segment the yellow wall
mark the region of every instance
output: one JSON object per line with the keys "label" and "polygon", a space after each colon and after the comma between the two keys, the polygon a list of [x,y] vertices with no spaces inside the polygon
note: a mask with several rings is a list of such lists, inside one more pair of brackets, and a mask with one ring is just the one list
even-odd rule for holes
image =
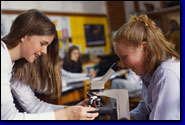
{"label": "yellow wall", "polygon": [[[97,46],[96,48],[103,48],[104,52],[104,54],[109,54],[111,51],[110,43],[109,39],[108,26],[106,17],[91,17],[75,16],[70,16],[70,20],[71,30],[72,41],[74,45],[77,45],[81,47],[81,52],[84,53],[85,53],[86,45],[85,35],[84,24],[99,24],[104,25],[105,34],[106,38],[106,45],[104,46]],[[89,48],[93,48],[95,47],[87,47]]]}

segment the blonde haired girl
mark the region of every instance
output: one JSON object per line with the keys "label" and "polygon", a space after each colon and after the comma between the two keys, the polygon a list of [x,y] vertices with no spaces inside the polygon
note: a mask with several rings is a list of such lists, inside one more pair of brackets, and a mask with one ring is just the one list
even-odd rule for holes
{"label": "blonde haired girl", "polygon": [[138,75],[140,75],[143,82],[142,95],[142,99],[136,108],[130,112],[131,119],[142,120],[179,120],[180,118],[180,56],[175,52],[174,47],[165,37],[160,28],[156,26],[155,22],[148,18],[147,15],[144,14],[139,16],[132,16],[128,22],[119,28],[114,37],[114,45],[116,54],[119,56],[121,65],[122,67],[131,69]]}

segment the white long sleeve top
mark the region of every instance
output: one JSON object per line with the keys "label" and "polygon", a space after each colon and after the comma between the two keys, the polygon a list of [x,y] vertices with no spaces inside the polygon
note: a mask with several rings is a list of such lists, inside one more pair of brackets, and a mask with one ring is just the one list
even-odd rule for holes
{"label": "white long sleeve top", "polygon": [[[54,112],[55,110],[63,108],[64,106],[55,105],[49,104],[40,100],[36,97],[34,93],[30,87],[18,81],[13,82],[15,83],[10,83],[11,75],[12,70],[13,66],[9,52],[4,42],[1,41],[1,120],[55,120],[55,116]],[[13,101],[13,99],[12,92],[13,93],[15,97],[25,111],[24,113],[20,113],[16,107]]]}
{"label": "white long sleeve top", "polygon": [[62,87],[66,87],[68,83],[77,82],[81,82],[86,80],[90,80],[90,77],[87,76],[87,73],[72,73],[67,71],[62,68],[61,67],[61,71],[62,75],[61,74],[62,82]]}

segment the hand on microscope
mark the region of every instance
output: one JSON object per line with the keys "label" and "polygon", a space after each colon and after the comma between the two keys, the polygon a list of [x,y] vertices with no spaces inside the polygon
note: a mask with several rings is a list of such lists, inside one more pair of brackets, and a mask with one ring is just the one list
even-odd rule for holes
{"label": "hand on microscope", "polygon": [[[88,103],[90,103],[90,99],[84,99],[86,100],[79,102],[81,103],[76,104],[78,105],[86,107],[92,107],[96,109],[97,110],[89,111],[87,112],[90,113],[98,113],[99,108],[103,106],[103,104],[101,103],[97,104],[97,103],[96,99],[91,102],[91,104]],[[99,104],[100,104],[100,105],[99,106]]]}
{"label": "hand on microscope", "polygon": [[95,108],[91,107],[85,107],[78,105],[75,106],[67,106],[64,108],[60,110],[55,111],[56,120],[92,120],[96,118],[99,114],[96,112],[92,112],[96,110]]}
{"label": "hand on microscope", "polygon": [[86,99],[84,100],[77,104],[77,105],[81,106],[88,107],[88,105],[89,99]]}
{"label": "hand on microscope", "polygon": [[[76,105],[87,107],[89,107],[89,99],[84,99],[86,100],[82,101]],[[96,105],[96,101],[93,101],[92,105],[91,106],[91,107],[98,108],[97,103]],[[100,105],[101,106],[103,106],[102,102]]]}

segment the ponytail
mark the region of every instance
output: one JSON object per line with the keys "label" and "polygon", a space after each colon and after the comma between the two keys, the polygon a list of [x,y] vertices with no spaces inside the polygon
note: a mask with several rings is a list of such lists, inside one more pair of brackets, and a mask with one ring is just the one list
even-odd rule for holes
{"label": "ponytail", "polygon": [[167,40],[164,35],[161,29],[157,26],[155,22],[150,19],[149,19],[147,15],[143,14],[144,15],[136,16],[132,16],[128,22],[119,28],[117,32],[115,34],[114,39],[113,39],[115,43],[118,42],[124,42],[123,44],[136,47],[140,45],[140,43],[144,41],[147,42],[147,49],[146,53],[147,57],[148,68],[147,70],[151,75],[161,62],[165,61],[170,58],[173,57],[174,57],[178,60],[180,60],[180,56],[178,54],[174,49],[174,45]]}

